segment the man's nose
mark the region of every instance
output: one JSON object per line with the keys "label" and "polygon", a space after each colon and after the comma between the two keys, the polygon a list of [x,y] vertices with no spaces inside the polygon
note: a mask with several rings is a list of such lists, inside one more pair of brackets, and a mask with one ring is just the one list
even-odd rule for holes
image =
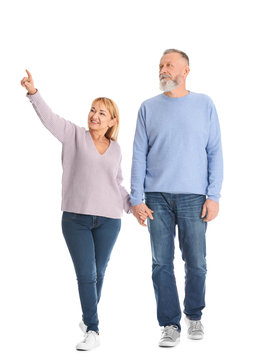
{"label": "man's nose", "polygon": [[160,73],[165,73],[166,72],[166,68],[165,65],[162,65],[160,69]]}

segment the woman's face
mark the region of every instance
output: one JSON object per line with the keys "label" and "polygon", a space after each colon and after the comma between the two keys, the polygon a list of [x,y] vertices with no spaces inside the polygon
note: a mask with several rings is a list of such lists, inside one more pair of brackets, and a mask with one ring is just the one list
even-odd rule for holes
{"label": "woman's face", "polygon": [[89,129],[96,130],[107,129],[115,124],[115,119],[112,120],[109,112],[105,106],[100,102],[95,102],[97,103],[94,103],[90,110],[88,117],[88,125]]}

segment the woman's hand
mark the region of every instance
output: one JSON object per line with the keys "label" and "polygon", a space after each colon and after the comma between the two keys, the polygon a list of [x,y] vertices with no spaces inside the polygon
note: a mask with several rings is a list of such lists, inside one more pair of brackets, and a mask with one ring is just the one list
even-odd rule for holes
{"label": "woman's hand", "polygon": [[28,75],[28,77],[24,77],[21,81],[21,85],[26,88],[26,89],[30,95],[32,95],[36,93],[37,91],[37,89],[35,89],[33,79],[31,74],[26,68],[26,71]]}

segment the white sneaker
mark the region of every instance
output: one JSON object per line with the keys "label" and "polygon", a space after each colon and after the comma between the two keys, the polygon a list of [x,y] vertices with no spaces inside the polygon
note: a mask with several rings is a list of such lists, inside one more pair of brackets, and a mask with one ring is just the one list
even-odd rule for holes
{"label": "white sneaker", "polygon": [[90,330],[85,334],[83,341],[77,344],[76,347],[77,350],[85,351],[90,350],[100,345],[99,334],[94,331]]}
{"label": "white sneaker", "polygon": [[170,326],[165,326],[162,330],[161,338],[159,342],[159,346],[162,347],[173,347],[179,344],[180,340],[180,332],[177,326],[175,325],[168,325]]}
{"label": "white sneaker", "polygon": [[185,320],[188,326],[188,338],[195,340],[199,340],[203,339],[204,335],[204,328],[200,320],[191,320],[187,317],[185,317]]}
{"label": "white sneaker", "polygon": [[87,328],[87,327],[82,320],[79,324],[79,326],[85,335]]}

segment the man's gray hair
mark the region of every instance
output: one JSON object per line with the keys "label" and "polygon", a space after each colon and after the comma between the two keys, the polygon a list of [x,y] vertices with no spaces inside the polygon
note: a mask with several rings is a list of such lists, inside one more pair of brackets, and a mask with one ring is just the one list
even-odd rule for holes
{"label": "man's gray hair", "polygon": [[168,49],[164,51],[163,54],[164,55],[175,52],[175,53],[179,53],[181,56],[187,60],[189,66],[189,58],[186,53],[185,53],[182,51],[175,49]]}

